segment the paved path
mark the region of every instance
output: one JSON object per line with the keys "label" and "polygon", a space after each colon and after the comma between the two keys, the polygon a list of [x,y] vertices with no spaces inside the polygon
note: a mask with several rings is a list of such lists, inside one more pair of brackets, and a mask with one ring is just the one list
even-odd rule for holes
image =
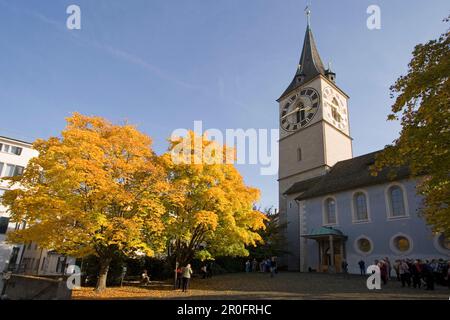
{"label": "paved path", "polygon": [[366,277],[350,275],[333,275],[317,273],[290,273],[286,272],[279,274],[272,278],[267,274],[254,273],[246,274],[230,274],[217,276],[210,279],[200,279],[194,278],[191,283],[191,289],[187,294],[179,291],[173,291],[171,283],[155,283],[148,287],[142,288],[133,287],[109,288],[101,295],[94,294],[91,288],[84,288],[80,291],[74,292],[74,299],[184,299],[309,299],[431,299],[448,300],[450,296],[450,290],[445,287],[437,286],[435,291],[427,291],[423,289],[402,288],[400,283],[394,280],[390,282],[380,290],[369,291],[366,286]]}

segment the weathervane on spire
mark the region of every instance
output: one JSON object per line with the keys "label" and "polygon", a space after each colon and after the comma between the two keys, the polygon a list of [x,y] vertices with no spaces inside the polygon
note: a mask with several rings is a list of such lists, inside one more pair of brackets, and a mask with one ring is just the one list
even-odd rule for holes
{"label": "weathervane on spire", "polygon": [[311,2],[309,1],[308,0],[307,5],[305,9],[305,13],[307,17],[307,25],[310,26],[310,22],[311,10],[310,11]]}

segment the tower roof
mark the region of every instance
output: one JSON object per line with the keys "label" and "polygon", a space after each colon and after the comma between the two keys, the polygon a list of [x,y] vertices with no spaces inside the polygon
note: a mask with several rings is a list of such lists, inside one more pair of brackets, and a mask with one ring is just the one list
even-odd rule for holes
{"label": "tower roof", "polygon": [[288,87],[283,93],[278,100],[282,98],[288,93],[314,78],[320,74],[325,75],[326,71],[317,49],[310,25],[308,24],[306,30],[303,47],[298,67],[294,77],[292,81]]}

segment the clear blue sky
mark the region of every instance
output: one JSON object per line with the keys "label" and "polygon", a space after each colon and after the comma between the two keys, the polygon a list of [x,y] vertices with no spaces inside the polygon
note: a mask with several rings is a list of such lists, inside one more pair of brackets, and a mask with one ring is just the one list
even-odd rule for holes
{"label": "clear blue sky", "polygon": [[[177,0],[51,0],[44,1],[0,0],[0,134],[30,141],[59,134],[65,123],[64,118],[74,111],[86,114],[103,116],[113,121],[127,120],[154,138],[154,149],[160,154],[167,149],[166,139],[175,128],[192,128],[194,120],[203,120],[205,128],[278,128],[278,107],[275,101],[290,82],[299,59],[306,25],[304,11],[306,0]],[[338,1],[312,0],[312,28],[323,62],[332,61],[338,85],[350,95],[350,123],[356,156],[382,148],[398,135],[399,124],[385,122],[391,103],[388,87],[406,70],[414,45],[435,38],[448,28],[441,20],[450,12],[450,3],[446,0],[421,1],[393,0],[385,1],[369,0]],[[277,205],[277,176],[260,176],[258,166],[239,166],[247,183],[260,188],[262,192],[261,206]],[[66,7],[71,4],[80,5],[82,12],[82,31],[66,30]],[[366,26],[366,9],[371,3],[381,6],[382,30],[369,31]]]}

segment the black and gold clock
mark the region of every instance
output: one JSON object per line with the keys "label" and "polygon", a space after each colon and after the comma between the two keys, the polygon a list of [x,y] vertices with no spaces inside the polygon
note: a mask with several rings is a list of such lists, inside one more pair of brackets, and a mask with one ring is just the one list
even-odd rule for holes
{"label": "black and gold clock", "polygon": [[317,112],[319,108],[320,102],[320,97],[318,93],[315,89],[311,88],[306,88],[288,98],[288,99],[284,104],[281,112],[280,119],[281,127],[286,131],[295,131],[308,125],[314,117]]}

